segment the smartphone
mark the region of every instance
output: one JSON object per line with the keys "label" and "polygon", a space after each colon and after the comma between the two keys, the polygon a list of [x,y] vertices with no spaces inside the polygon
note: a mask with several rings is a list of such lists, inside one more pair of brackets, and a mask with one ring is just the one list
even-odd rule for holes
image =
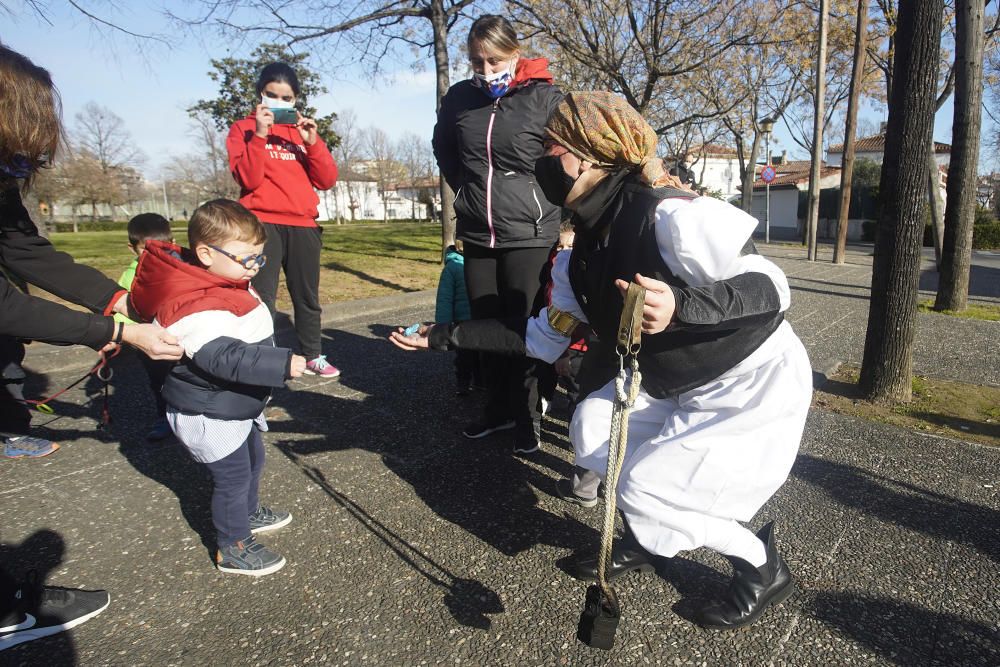
{"label": "smartphone", "polygon": [[274,115],[274,124],[295,125],[298,121],[298,117],[296,109],[292,108],[268,108]]}

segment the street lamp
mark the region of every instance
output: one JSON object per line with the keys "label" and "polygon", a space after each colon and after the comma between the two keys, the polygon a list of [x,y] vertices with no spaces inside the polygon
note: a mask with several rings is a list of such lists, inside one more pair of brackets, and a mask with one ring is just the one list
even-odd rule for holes
{"label": "street lamp", "polygon": [[[769,137],[773,129],[775,121],[769,117],[760,120],[759,124],[765,140],[766,162],[767,166],[771,166],[771,157],[769,147]],[[766,188],[765,232],[765,243],[769,244],[769,214],[770,202],[769,200],[770,180],[765,182]]]}

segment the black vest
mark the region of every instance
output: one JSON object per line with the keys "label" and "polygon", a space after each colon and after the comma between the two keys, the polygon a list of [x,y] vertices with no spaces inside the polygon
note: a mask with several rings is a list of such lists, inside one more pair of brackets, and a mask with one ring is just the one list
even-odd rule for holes
{"label": "black vest", "polygon": [[[577,300],[601,344],[594,347],[594,354],[613,355],[623,299],[614,283],[619,278],[630,283],[637,272],[682,289],[688,286],[670,271],[660,253],[654,230],[655,209],[663,199],[673,197],[695,198],[690,192],[669,188],[652,189],[630,179],[623,184],[618,194],[601,215],[600,221],[582,234],[578,225],[569,267],[570,282]],[[664,398],[698,387],[721,375],[751,354],[773,333],[783,320],[783,314],[779,312],[749,322],[743,321],[731,327],[674,327],[655,335],[643,335],[639,361],[643,387],[653,398]],[[616,372],[606,358],[592,365],[604,374],[602,385]],[[749,240],[743,254],[757,252]],[[607,241],[602,240],[604,229],[610,229]]]}

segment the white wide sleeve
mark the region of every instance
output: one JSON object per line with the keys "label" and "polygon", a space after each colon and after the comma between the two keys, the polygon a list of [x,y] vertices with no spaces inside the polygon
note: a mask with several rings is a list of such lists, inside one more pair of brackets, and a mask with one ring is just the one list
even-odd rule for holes
{"label": "white wide sleeve", "polygon": [[763,273],[771,279],[779,296],[782,312],[790,306],[790,289],[784,273],[774,263],[759,255],[739,255],[742,249],[751,236],[758,223],[756,219],[735,206],[711,197],[700,197],[693,200],[673,198],[663,200],[656,209],[655,232],[661,255],[672,273],[690,286],[700,287],[750,272]]}
{"label": "white wide sleeve", "polygon": [[[562,355],[571,341],[570,337],[552,328],[548,319],[548,308],[543,308],[536,316],[528,320],[525,335],[526,355],[552,364]],[[568,269],[571,250],[567,249],[558,253],[551,271],[552,286],[551,297],[551,306],[574,317],[584,323],[588,321],[576,300],[569,280]]]}

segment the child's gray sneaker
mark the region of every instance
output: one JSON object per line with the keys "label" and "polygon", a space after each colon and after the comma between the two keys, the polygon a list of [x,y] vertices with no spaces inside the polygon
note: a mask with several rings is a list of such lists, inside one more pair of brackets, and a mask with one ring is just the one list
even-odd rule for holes
{"label": "child's gray sneaker", "polygon": [[219,549],[216,556],[217,568],[223,572],[241,574],[253,576],[263,576],[280,570],[286,563],[285,558],[261,544],[256,542],[252,535],[247,539]]}
{"label": "child's gray sneaker", "polygon": [[291,513],[279,510],[273,510],[265,506],[261,506],[249,516],[249,522],[252,534],[256,534],[270,531],[278,529],[290,523],[292,519]]}

